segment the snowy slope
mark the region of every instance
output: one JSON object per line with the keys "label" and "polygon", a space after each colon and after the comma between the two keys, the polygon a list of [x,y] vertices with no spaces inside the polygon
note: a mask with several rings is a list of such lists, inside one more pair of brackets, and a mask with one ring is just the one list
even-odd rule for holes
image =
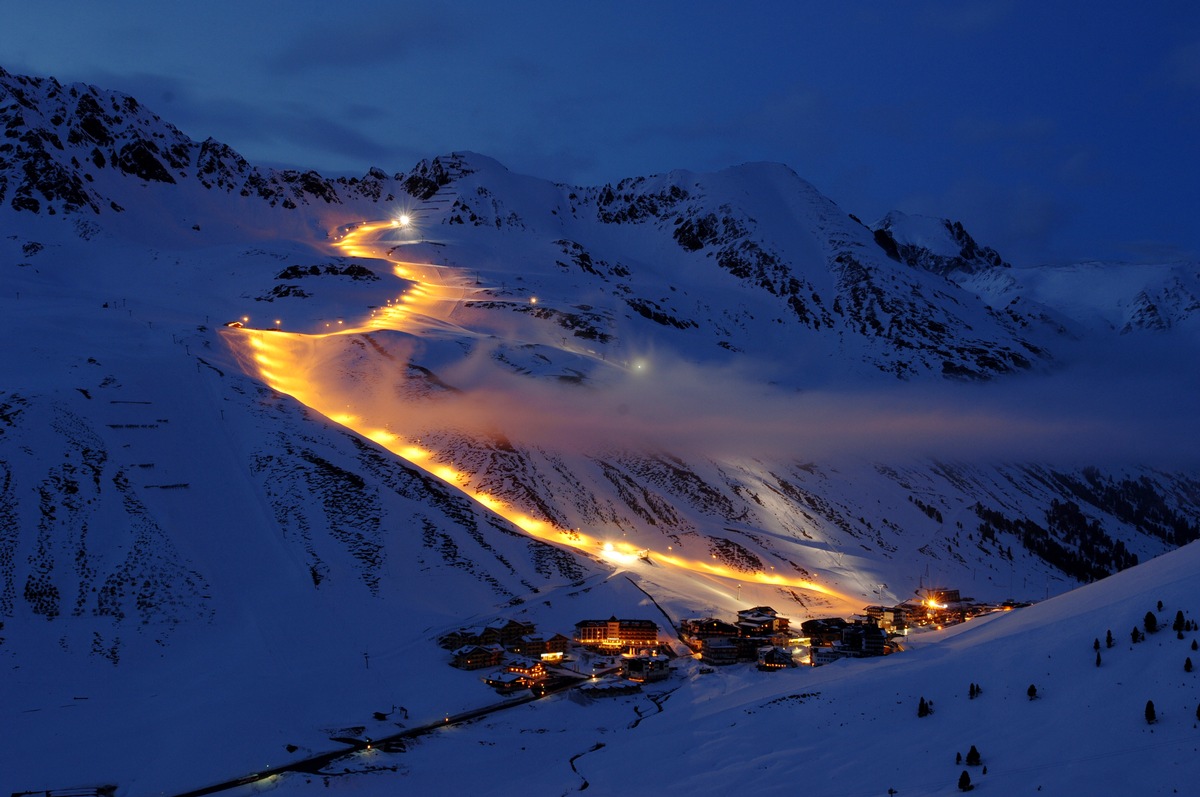
{"label": "snowy slope", "polygon": [[[979,599],[1044,598],[1194,540],[1200,528],[1200,481],[1174,441],[1189,439],[1175,401],[1192,378],[1163,365],[1147,381],[1165,397],[1130,411],[1094,399],[1125,383],[1098,365],[1113,329],[1087,323],[1068,286],[1014,280],[990,293],[969,279],[1018,271],[1004,267],[947,273],[894,260],[875,235],[784,166],[752,163],[714,174],[675,172],[598,187],[571,187],[513,174],[487,157],[462,152],[419,163],[407,173],[338,180],[255,168],[219,142],[195,142],[125,95],[0,73],[0,112],[9,133],[0,147],[0,375],[0,704],[17,738],[0,752],[0,788],[29,789],[116,782],[127,795],[180,791],[329,747],[329,737],[393,730],[392,706],[404,705],[415,724],[489,700],[476,675],[447,668],[437,636],[465,624],[515,616],[564,634],[582,617],[653,616],[665,630],[683,618],[770,603],[795,621],[908,598],[922,581],[950,584]],[[1176,313],[1150,349],[1143,335],[1124,335],[1132,354],[1172,347],[1177,363],[1193,356],[1185,294],[1174,291]],[[1137,268],[1097,289],[1088,307],[1109,319],[1132,311],[1104,304]],[[1068,391],[1084,361],[1096,382]],[[403,230],[386,223],[403,212],[413,219]],[[712,702],[704,687],[688,704]]]}
{"label": "snowy slope", "polygon": [[[399,754],[364,753],[321,775],[288,775],[276,783],[279,794],[376,794],[399,788],[433,792],[445,782],[444,761],[455,760],[458,781],[494,794],[652,791],[673,790],[713,793],[746,789],[773,794],[802,789],[815,795],[956,794],[961,771],[985,794],[1188,794],[1194,789],[1200,673],[1183,671],[1186,658],[1200,661],[1191,644],[1199,635],[1189,630],[1180,641],[1170,627],[1178,611],[1194,622],[1197,613],[1194,580],[1200,549],[1192,545],[1136,568],[1029,608],[976,620],[947,631],[912,636],[903,655],[764,674],[743,664],[702,675],[693,661],[676,661],[672,678],[637,696],[575,700],[560,696],[536,705],[435,733]],[[1163,629],[1132,645],[1131,628],[1142,628],[1145,613],[1152,612]],[[955,764],[974,745],[981,755],[981,765]],[[935,704],[931,716],[917,718],[921,697]],[[1146,723],[1145,702],[1154,702],[1157,722]],[[969,698],[969,685],[979,684],[980,697]],[[1100,640],[1100,666],[1096,667],[1095,639]],[[1114,646],[1104,646],[1107,631],[1112,630]],[[1027,698],[1029,685],[1036,686],[1037,700]]]}

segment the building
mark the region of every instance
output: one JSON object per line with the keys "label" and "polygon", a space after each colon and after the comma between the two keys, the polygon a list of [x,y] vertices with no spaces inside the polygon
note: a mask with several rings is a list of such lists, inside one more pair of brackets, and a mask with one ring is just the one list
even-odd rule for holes
{"label": "building", "polygon": [[653,621],[640,619],[619,619],[614,616],[607,620],[584,620],[575,624],[575,640],[585,647],[606,652],[633,652],[658,646],[658,627]]}
{"label": "building", "polygon": [[627,675],[628,679],[637,682],[654,682],[666,679],[670,676],[669,660],[666,656],[657,655],[653,656],[640,656],[629,659],[626,663]]}
{"label": "building", "polygon": [[841,644],[843,655],[854,657],[864,657],[881,656],[885,654],[887,639],[885,632],[873,622],[869,621],[865,623],[857,621],[843,628]]}
{"label": "building", "polygon": [[565,653],[570,643],[570,639],[561,633],[557,633],[546,641],[546,652],[542,655],[557,654],[561,657],[561,654]]}
{"label": "building", "polygon": [[544,664],[539,660],[520,658],[512,661],[504,668],[507,672],[519,674],[528,685],[543,681],[548,677],[548,672]]}
{"label": "building", "polygon": [[464,646],[481,644],[481,638],[483,631],[483,626],[476,626],[457,629],[444,635],[439,638],[439,645],[445,649],[453,651]]}
{"label": "building", "polygon": [[484,678],[484,683],[502,693],[507,693],[526,688],[526,684],[518,673],[503,671],[497,671]]}
{"label": "building", "polygon": [[906,633],[909,625],[909,615],[913,608],[908,603],[890,607],[878,605],[864,607],[864,614],[869,620],[873,621],[886,632],[890,634],[902,635]]}
{"label": "building", "polygon": [[485,683],[502,692],[510,692],[522,688],[532,688],[544,682],[548,678],[549,674],[542,662],[521,658],[513,661],[506,665],[502,671],[495,672],[484,679]]}
{"label": "building", "polygon": [[735,664],[738,660],[738,646],[734,639],[727,637],[710,637],[702,640],[701,651],[701,659],[706,663],[719,666]]}
{"label": "building", "polygon": [[774,609],[768,606],[760,606],[738,612],[738,619],[736,624],[742,636],[753,637],[768,637],[787,633],[791,622],[786,618],[778,615]]}
{"label": "building", "polygon": [[545,639],[539,635],[526,635],[518,639],[507,647],[508,651],[515,654],[523,656],[540,656],[547,651],[547,643]]}
{"label": "building", "polygon": [[695,639],[702,639],[714,637],[733,637],[739,635],[739,627],[733,624],[712,617],[701,619],[691,619],[684,622],[682,630],[684,634]]}
{"label": "building", "polygon": [[536,634],[535,624],[511,620],[497,620],[484,626],[464,627],[448,633],[439,638],[439,645],[448,650],[455,650],[465,645],[496,645],[509,646],[518,641],[521,637]]}
{"label": "building", "polygon": [[459,668],[469,670],[497,666],[501,661],[505,650],[498,645],[465,645],[452,652],[452,665]]}
{"label": "building", "polygon": [[836,617],[806,620],[801,624],[802,634],[810,639],[810,643],[814,649],[821,646],[825,646],[841,641],[843,629],[849,624],[845,619]]}
{"label": "building", "polygon": [[777,646],[769,646],[759,649],[757,658],[757,669],[765,671],[770,671],[796,667],[796,664],[790,652]]}
{"label": "building", "polygon": [[839,642],[836,645],[824,647],[815,647],[811,649],[811,662],[814,667],[832,663],[846,656]]}

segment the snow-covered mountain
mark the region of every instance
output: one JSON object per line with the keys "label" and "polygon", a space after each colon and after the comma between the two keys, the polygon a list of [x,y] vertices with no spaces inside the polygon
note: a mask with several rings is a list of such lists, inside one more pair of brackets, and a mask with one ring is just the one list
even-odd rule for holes
{"label": "snow-covered mountain", "polygon": [[[891,214],[872,231],[781,164],[747,164],[713,174],[674,172],[597,187],[566,186],[514,174],[486,156],[454,152],[398,173],[338,179],[255,167],[218,141],[195,142],[127,95],[0,72],[0,322],[5,340],[0,402],[0,691],[19,740],[0,753],[14,790],[115,781],[127,795],[182,790],[327,746],[346,727],[381,735],[390,705],[429,719],[486,701],[476,676],[448,669],[437,636],[469,622],[512,616],[564,634],[582,617],[653,615],[662,625],[765,603],[798,620],[907,598],[922,581],[958,586],[978,599],[1042,599],[1169,551],[1200,536],[1200,488],[1185,404],[1196,348],[1197,265],[1013,267],[954,223]],[[41,752],[68,743],[91,751],[65,761]],[[1115,373],[1109,351],[1138,366]],[[1117,400],[1136,384],[1136,406]],[[134,748],[161,745],[150,760]]]}

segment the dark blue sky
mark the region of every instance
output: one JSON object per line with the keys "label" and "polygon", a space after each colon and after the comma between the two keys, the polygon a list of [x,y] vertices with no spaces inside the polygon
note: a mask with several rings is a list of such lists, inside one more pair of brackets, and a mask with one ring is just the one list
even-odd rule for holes
{"label": "dark blue sky", "polygon": [[273,2],[210,0],[202,5],[135,1],[108,4],[46,0],[6,8],[0,20],[0,65],[10,71],[83,81],[133,94],[196,139],[212,135],[259,163],[356,174],[375,164],[390,172],[406,170],[419,159],[458,149],[479,150],[519,172],[586,185],[681,168],[712,170],[752,160],[782,161],[868,224],[891,208],[961,219],[979,239],[1016,264],[1090,258],[1141,260],[1200,258],[1200,3],[1052,3],[943,1],[924,3],[717,3]]}

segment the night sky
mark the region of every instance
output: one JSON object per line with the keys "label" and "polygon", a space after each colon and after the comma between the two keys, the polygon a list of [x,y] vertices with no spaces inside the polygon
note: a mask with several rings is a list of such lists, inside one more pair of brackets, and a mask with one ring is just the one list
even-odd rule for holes
{"label": "night sky", "polygon": [[0,19],[0,65],[11,72],[82,81],[132,94],[195,139],[215,136],[256,163],[356,175],[373,166],[404,172],[418,160],[458,149],[491,155],[515,171],[583,185],[676,169],[713,170],[748,161],[782,161],[868,224],[892,208],[962,220],[977,237],[1017,265],[1081,259],[1172,260],[1200,257],[1200,6],[1190,2],[1102,3],[940,2],[918,3],[714,3],[276,2],[211,0],[202,4],[148,2],[88,3],[46,0],[5,6]]}

